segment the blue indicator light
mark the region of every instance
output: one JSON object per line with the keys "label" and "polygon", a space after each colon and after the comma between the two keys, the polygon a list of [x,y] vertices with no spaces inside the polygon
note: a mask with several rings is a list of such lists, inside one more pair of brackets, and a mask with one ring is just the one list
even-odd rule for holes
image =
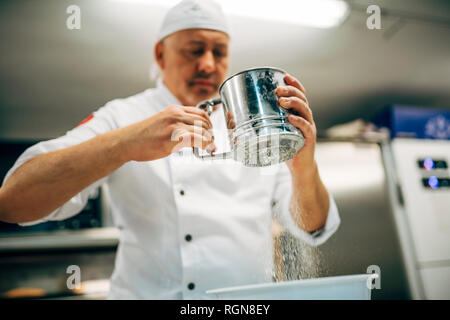
{"label": "blue indicator light", "polygon": [[426,158],[425,160],[424,158],[424,161],[423,165],[426,170],[430,170],[434,169],[435,165],[434,161],[430,158]]}
{"label": "blue indicator light", "polygon": [[436,176],[433,176],[429,177],[428,181],[428,185],[433,189],[437,189],[439,186],[439,182],[437,177]]}

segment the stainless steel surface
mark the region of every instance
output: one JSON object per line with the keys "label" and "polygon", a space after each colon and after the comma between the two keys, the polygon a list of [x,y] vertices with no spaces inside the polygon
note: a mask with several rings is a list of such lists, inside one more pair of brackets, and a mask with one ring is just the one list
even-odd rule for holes
{"label": "stainless steel surface", "polygon": [[266,67],[262,68],[254,68],[242,71],[230,77],[223,82],[219,90],[221,99],[208,100],[200,103],[198,107],[211,113],[211,106],[222,103],[222,108],[226,122],[232,152],[220,154],[214,154],[203,156],[199,155],[198,149],[194,147],[194,154],[201,159],[217,159],[232,158],[248,166],[256,166],[261,167],[279,163],[290,159],[304,146],[304,138],[300,130],[288,122],[287,118],[291,111],[279,106],[275,89],[279,86],[285,85],[284,78],[286,72],[275,68]]}
{"label": "stainless steel surface", "polygon": [[66,249],[75,248],[87,248],[110,247],[116,247],[119,242],[119,230],[111,227],[109,228],[94,228],[82,230],[64,231],[41,232],[30,234],[16,234],[0,236],[0,252],[6,252],[28,250]]}

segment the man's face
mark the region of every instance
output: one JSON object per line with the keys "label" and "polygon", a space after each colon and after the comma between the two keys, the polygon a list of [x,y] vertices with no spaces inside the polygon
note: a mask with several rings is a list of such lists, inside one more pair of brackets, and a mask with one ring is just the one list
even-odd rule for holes
{"label": "man's face", "polygon": [[202,29],[189,29],[177,32],[169,36],[156,45],[155,52],[157,56],[156,58],[162,71],[164,83],[183,105],[193,106],[203,100],[211,98],[218,94],[218,88],[225,78],[227,72],[229,60],[228,53],[229,37],[224,32]]}

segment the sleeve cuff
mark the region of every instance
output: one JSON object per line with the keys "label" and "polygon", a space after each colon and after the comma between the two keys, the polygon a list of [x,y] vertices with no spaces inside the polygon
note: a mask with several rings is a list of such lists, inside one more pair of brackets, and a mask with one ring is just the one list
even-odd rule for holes
{"label": "sleeve cuff", "polygon": [[318,246],[322,244],[328,240],[337,230],[340,224],[340,219],[337,207],[333,197],[329,194],[330,207],[328,213],[326,222],[323,228],[311,233],[305,231],[298,227],[291,214],[289,210],[289,201],[285,202],[283,209],[282,215],[283,219],[282,224],[291,234],[307,243],[312,246]]}
{"label": "sleeve cuff", "polygon": [[27,222],[19,223],[17,224],[25,227],[30,226],[50,221],[59,221],[64,220],[70,218],[81,211],[84,207],[88,199],[98,196],[98,189],[97,189],[104,178],[97,182],[92,185],[94,189],[85,194],[82,192],[76,195],[63,205],[48,215],[41,218],[37,220]]}
{"label": "sleeve cuff", "polygon": [[40,219],[32,221],[27,222],[17,223],[19,226],[28,227],[26,226],[31,226],[42,223],[54,220],[56,220],[55,217],[56,217],[59,210],[58,209],[56,210],[50,214]]}

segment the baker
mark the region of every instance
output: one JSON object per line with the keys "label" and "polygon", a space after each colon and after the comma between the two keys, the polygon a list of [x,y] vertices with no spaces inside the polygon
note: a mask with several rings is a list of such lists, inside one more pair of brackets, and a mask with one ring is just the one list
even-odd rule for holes
{"label": "baker", "polygon": [[[271,227],[271,219],[275,218],[294,235],[313,245],[321,245],[337,230],[340,221],[335,202],[322,183],[314,156],[316,130],[303,85],[290,74],[285,77],[286,85],[277,89],[281,106],[295,110],[302,116],[290,116],[289,121],[303,132],[306,141],[304,147],[289,161],[276,165],[274,174],[262,174],[258,168],[248,168],[231,159],[208,163],[188,156],[196,139],[200,141],[202,150],[218,150],[218,138],[213,129],[225,127],[222,111],[214,111],[210,116],[194,106],[200,101],[217,96],[219,87],[227,73],[229,61],[229,32],[222,10],[216,3],[204,0],[184,0],[168,11],[163,21],[154,50],[155,58],[162,73],[156,87],[127,98],[110,101],[79,125],[61,137],[36,144],[22,154],[7,174],[0,190],[0,221],[30,225],[47,221],[67,219],[79,213],[101,185],[109,200],[114,223],[120,230],[120,239],[109,294],[110,299],[207,299],[206,289],[260,283],[272,280],[273,265]],[[174,139],[174,132],[178,132],[178,139]]]}

